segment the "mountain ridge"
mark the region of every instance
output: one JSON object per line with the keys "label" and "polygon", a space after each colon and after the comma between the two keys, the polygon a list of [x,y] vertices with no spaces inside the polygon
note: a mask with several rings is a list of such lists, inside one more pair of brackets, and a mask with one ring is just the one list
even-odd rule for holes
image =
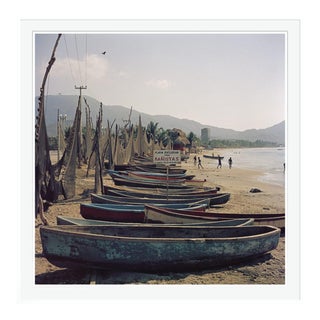
{"label": "mountain ridge", "polygon": [[[196,136],[201,137],[201,129],[205,128],[209,128],[210,132],[210,139],[223,139],[230,140],[232,139],[254,141],[259,140],[278,143],[284,145],[285,143],[285,120],[279,123],[264,129],[250,129],[242,131],[238,131],[231,129],[227,129],[214,126],[204,125],[196,121],[187,119],[181,119],[168,115],[150,115],[133,109],[130,117],[132,124],[137,124],[139,120],[139,115],[141,115],[142,126],[146,126],[151,121],[158,123],[158,127],[169,129],[178,128],[182,130],[187,134],[192,131]],[[72,124],[79,96],[73,95],[46,95],[45,113],[48,136],[55,136],[58,110],[60,114],[67,114],[67,125]],[[103,105],[103,122],[106,127],[108,118],[110,125],[114,120],[118,125],[123,126],[125,122],[129,118],[130,108],[119,105]],[[91,115],[94,124],[99,111],[100,102],[92,97],[85,96],[87,102],[90,107]],[[38,97],[35,97],[35,103],[36,111],[38,106]],[[84,115],[85,103],[83,101],[82,106],[82,114]],[[81,121],[85,122],[85,117],[83,116]]]}

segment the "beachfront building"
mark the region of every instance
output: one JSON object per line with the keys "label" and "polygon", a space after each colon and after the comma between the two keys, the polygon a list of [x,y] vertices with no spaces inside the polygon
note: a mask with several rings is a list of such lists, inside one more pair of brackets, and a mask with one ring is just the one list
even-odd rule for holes
{"label": "beachfront building", "polygon": [[202,145],[208,145],[210,137],[210,129],[208,128],[205,128],[201,129],[201,141]]}

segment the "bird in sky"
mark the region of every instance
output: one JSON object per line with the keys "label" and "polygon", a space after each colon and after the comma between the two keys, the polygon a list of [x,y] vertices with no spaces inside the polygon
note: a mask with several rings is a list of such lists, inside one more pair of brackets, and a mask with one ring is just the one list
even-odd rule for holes
{"label": "bird in sky", "polygon": [[107,54],[106,53],[106,51],[102,52],[103,55]]}

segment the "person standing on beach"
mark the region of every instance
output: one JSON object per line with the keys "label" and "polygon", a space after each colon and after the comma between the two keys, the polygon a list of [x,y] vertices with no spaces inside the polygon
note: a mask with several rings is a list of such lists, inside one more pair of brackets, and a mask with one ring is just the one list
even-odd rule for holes
{"label": "person standing on beach", "polygon": [[229,169],[231,169],[232,165],[232,159],[231,156],[228,160],[229,165]]}
{"label": "person standing on beach", "polygon": [[218,156],[218,164],[217,168],[220,168],[218,167],[222,168],[221,158],[219,154]]}
{"label": "person standing on beach", "polygon": [[194,159],[194,164],[195,166],[197,162],[197,158],[195,154]]}
{"label": "person standing on beach", "polygon": [[198,157],[198,168],[202,167],[201,168],[203,169],[203,166],[202,166],[200,157]]}

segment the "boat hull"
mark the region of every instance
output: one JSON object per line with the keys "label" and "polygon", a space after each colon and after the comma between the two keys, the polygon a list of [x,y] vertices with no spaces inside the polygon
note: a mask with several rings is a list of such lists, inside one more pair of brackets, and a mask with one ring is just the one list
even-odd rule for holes
{"label": "boat hull", "polygon": [[[203,155],[204,158],[215,159],[217,159],[218,161],[219,157],[217,156]],[[221,156],[220,159],[223,160],[224,158],[224,156]]]}
{"label": "boat hull", "polygon": [[80,214],[83,218],[88,219],[102,220],[106,221],[125,222],[135,222],[137,223],[144,222],[145,219],[144,206],[128,206],[126,209],[125,206],[119,206],[119,209],[116,209],[116,206],[113,206],[113,208],[106,206],[86,204],[80,204]]}
{"label": "boat hull", "polygon": [[[124,187],[119,187],[107,185],[103,185],[103,194],[118,195],[122,193],[139,197],[143,196],[148,197],[148,196],[159,197],[168,196],[172,198],[177,198],[182,196],[186,196],[195,197],[198,195],[202,196],[205,195],[209,196],[215,194],[217,194],[220,188],[209,188],[201,190],[197,189],[190,190],[172,189],[167,190],[163,189],[138,188],[133,188],[122,186]],[[119,192],[121,193],[116,193]]]}
{"label": "boat hull", "polygon": [[164,270],[169,271],[205,268],[226,265],[261,255],[271,251],[277,247],[280,233],[280,229],[269,226],[224,227],[158,226],[119,226],[110,225],[106,226],[83,227],[77,226],[40,226],[40,232],[44,256],[53,264],[59,267],[68,268],[80,267],[85,268],[136,270],[150,272]]}
{"label": "boat hull", "polygon": [[164,208],[159,208],[160,210],[151,205],[146,205],[146,214],[151,214],[152,210],[154,211],[163,212],[163,209],[166,211],[168,216],[177,213],[177,214],[190,215],[194,217],[200,217],[214,219],[253,219],[253,225],[270,225],[281,229],[281,230],[284,235],[285,227],[285,213],[225,213],[219,212],[221,213],[216,213],[208,211],[201,212],[192,210],[177,210],[173,208]]}
{"label": "boat hull", "polygon": [[[119,205],[111,204],[96,204],[80,204],[80,214],[83,218],[88,219],[119,222],[125,222],[140,223],[145,222],[145,205],[125,205],[117,204]],[[186,210],[188,209],[188,206],[183,204],[168,204],[170,205],[159,204],[159,206],[167,207],[172,209],[173,207],[177,210],[181,209]],[[191,206],[190,207],[194,211],[204,211],[206,207],[206,204]]]}
{"label": "boat hull", "polygon": [[166,199],[165,196],[160,196],[156,198],[140,197],[131,196],[123,194],[123,196],[99,195],[91,194],[91,201],[94,203],[114,203],[125,204],[123,203],[132,204],[147,204],[147,203],[151,204],[155,203],[162,204],[185,203],[185,204],[192,203],[207,203],[209,207],[216,205],[224,204],[228,202],[230,198],[230,193],[225,193],[217,194],[219,193],[208,196],[190,197],[181,195],[180,197]]}
{"label": "boat hull", "polygon": [[165,188],[172,189],[170,188],[177,189],[188,189],[192,188],[192,185],[186,185],[178,183],[172,184],[174,183],[168,183],[155,181],[155,182],[144,180],[144,181],[136,179],[131,179],[119,177],[113,177],[114,184],[118,186],[142,187],[146,188],[150,188],[155,189],[153,188],[158,188],[167,189]]}
{"label": "boat hull", "polygon": [[145,221],[148,222],[168,224],[185,224],[207,222],[215,222],[221,225],[229,226],[250,225],[254,223],[254,219],[221,219],[219,222],[219,218],[210,217],[206,217],[199,215],[185,214],[186,211],[181,210],[181,212],[175,212],[168,210],[164,208],[160,208],[146,205],[145,208]]}
{"label": "boat hull", "polygon": [[204,204],[209,207],[211,203],[211,198],[204,198],[198,199],[200,198],[186,199],[156,199],[146,198],[124,197],[120,197],[104,195],[91,194],[91,199],[92,203],[109,204],[146,204],[146,203],[153,204],[163,204],[167,205],[178,204],[184,204],[190,207],[197,205]]}
{"label": "boat hull", "polygon": [[[128,226],[133,225],[145,225],[145,223],[116,222],[97,220],[69,217],[61,216],[57,216],[57,225],[70,225],[87,226],[106,225],[115,224]],[[251,225],[254,219],[212,219],[210,220],[202,220],[195,222],[189,222],[184,225],[199,226],[238,226]],[[173,224],[166,224],[169,226],[177,225],[181,225],[181,223],[177,223]],[[149,226],[153,224],[148,223]]]}
{"label": "boat hull", "polygon": [[[283,213],[232,213],[212,213],[207,212],[207,214],[211,214],[212,217],[219,218],[225,218],[229,219],[240,218],[253,218],[254,220],[254,225],[269,225],[274,226],[281,229],[283,233],[285,230],[285,214]],[[186,214],[192,214],[187,212],[186,212]],[[171,210],[175,211],[175,208]]]}

